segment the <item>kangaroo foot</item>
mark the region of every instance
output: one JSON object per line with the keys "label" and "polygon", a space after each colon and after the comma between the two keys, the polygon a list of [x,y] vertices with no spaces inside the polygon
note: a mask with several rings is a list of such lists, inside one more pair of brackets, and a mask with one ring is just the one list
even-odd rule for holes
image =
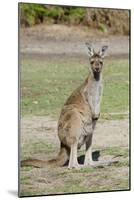
{"label": "kangaroo foot", "polygon": [[77,163],[76,163],[72,165],[70,165],[69,164],[68,169],[81,169],[82,167],[83,166]]}

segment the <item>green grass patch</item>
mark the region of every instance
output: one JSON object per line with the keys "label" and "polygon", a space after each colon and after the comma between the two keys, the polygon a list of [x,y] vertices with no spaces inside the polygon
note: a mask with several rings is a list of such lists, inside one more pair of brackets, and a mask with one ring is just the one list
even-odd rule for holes
{"label": "green grass patch", "polygon": [[127,160],[125,160],[117,163],[113,163],[112,166],[119,167],[128,167],[129,165],[129,161]]}
{"label": "green grass patch", "polygon": [[108,155],[119,156],[123,156],[121,157],[125,158],[129,156],[129,150],[127,148],[119,147],[107,147],[106,149],[102,149],[101,152],[103,155]]}
{"label": "green grass patch", "polygon": [[22,170],[25,171],[30,171],[35,168],[32,166],[25,166],[27,167],[23,167]]}
{"label": "green grass patch", "polygon": [[[80,63],[74,62],[59,62],[55,63],[51,62],[39,61],[24,59],[21,63],[21,113],[23,116],[28,115],[49,115],[58,117],[61,109],[66,100],[76,87],[77,88],[84,81],[87,76],[88,72],[87,67]],[[122,113],[128,111],[129,97],[129,67],[128,60],[124,59],[120,60],[109,61],[105,64],[104,73],[104,90],[101,107],[101,117],[105,119],[117,119],[124,118],[124,114],[115,115],[110,115],[110,113]]]}
{"label": "green grass patch", "polygon": [[23,184],[27,185],[28,184],[29,186],[30,177],[28,176],[21,176],[20,180],[21,184]]}
{"label": "green grass patch", "polygon": [[101,106],[103,114],[104,113],[113,113],[115,112],[120,113],[128,110],[129,100],[129,65],[127,60],[119,60],[109,63],[106,64],[109,65],[105,67],[104,74],[104,85],[103,102]]}
{"label": "green grass patch", "polygon": [[55,151],[55,146],[49,143],[46,144],[45,142],[38,142],[30,144],[25,144],[23,148],[23,154],[22,152],[23,158],[23,159],[27,159],[31,158],[31,155],[39,154],[43,154],[46,153],[46,154],[50,153],[50,154]]}

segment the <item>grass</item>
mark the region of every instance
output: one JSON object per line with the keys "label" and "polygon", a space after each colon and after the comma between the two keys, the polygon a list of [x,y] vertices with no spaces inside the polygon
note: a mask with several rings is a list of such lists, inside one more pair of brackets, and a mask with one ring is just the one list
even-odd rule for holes
{"label": "grass", "polygon": [[102,111],[105,113],[114,113],[118,112],[120,113],[128,110],[129,98],[129,66],[127,60],[119,60],[108,64],[107,68],[105,68],[104,72],[105,82],[104,86],[105,86],[103,98]]}
{"label": "grass", "polygon": [[25,166],[27,167],[23,167],[24,172],[25,171],[29,171],[35,168],[32,166]]}
{"label": "grass", "polygon": [[[93,168],[89,167],[83,168],[79,170],[70,170],[72,171],[63,168],[59,170],[53,169],[54,174],[50,174],[53,172],[47,171],[46,174],[48,175],[42,174],[44,173],[38,175],[40,175],[47,178],[50,182],[47,184],[41,184],[39,188],[35,187],[39,184],[38,179],[34,179],[34,183],[31,188],[30,182],[32,185],[32,176],[29,183],[27,177],[22,178],[21,180],[22,189],[24,186],[24,184],[29,186],[29,191],[28,189],[29,194],[34,195],[43,194],[47,194],[72,193],[91,192],[104,191],[125,190],[129,187],[127,175],[125,175],[126,177],[122,176],[121,170],[125,168],[123,167],[127,167],[128,165],[127,161],[124,161],[119,164],[114,165],[103,168]],[[21,193],[23,197],[27,195],[27,191],[25,190],[24,192],[23,188]]]}
{"label": "grass", "polygon": [[127,151],[129,151],[128,148],[120,147],[108,147],[106,148],[101,150],[101,153],[104,155],[110,155],[117,156],[121,156],[125,158],[128,157],[129,152]]}
{"label": "grass", "polygon": [[53,143],[53,146],[51,143],[41,142],[36,142],[29,144],[25,144],[23,148],[23,159],[27,159],[31,158],[31,155],[35,154],[33,155],[39,154],[43,154],[45,153],[50,154],[55,151],[55,147]]}
{"label": "grass", "polygon": [[[72,92],[76,88],[82,83],[87,76],[88,71],[86,66],[81,63],[73,62],[57,62],[37,61],[29,59],[23,59],[21,63],[21,112],[23,116],[28,115],[45,115],[58,116],[63,105],[67,98]],[[129,73],[129,65],[127,60],[123,59],[121,60],[116,60],[110,61],[105,64],[104,73],[104,90],[101,108],[102,118],[109,119],[123,118],[124,114],[121,113],[128,111],[129,95],[129,79],[128,81]],[[110,115],[110,113],[118,113],[119,111],[119,115]]]}
{"label": "grass", "polygon": [[[123,158],[119,159],[119,163],[113,163],[113,164],[109,166],[105,166],[104,168],[94,168],[89,166],[87,167],[82,168],[78,170],[74,169],[72,170],[68,170],[67,167],[63,167],[63,168],[59,170],[59,168],[55,168],[51,171],[50,169],[44,168],[46,169],[41,169],[36,172],[36,169],[32,167],[24,167],[22,171],[20,182],[21,182],[21,195],[23,196],[32,195],[30,196],[37,195],[51,194],[58,193],[56,194],[63,193],[74,193],[89,192],[106,191],[123,190],[127,190],[129,187],[129,181],[127,168],[129,167],[128,154],[128,150],[127,148],[119,147],[108,147],[103,150],[100,151],[102,151],[102,155],[107,155],[120,156]],[[39,182],[40,178],[45,178],[46,182]],[[33,170],[33,177],[31,174],[31,170]],[[123,173],[123,170],[125,170],[125,173]]]}
{"label": "grass", "polygon": [[[82,64],[84,63],[70,60],[57,61],[57,62],[45,60],[41,60],[23,59],[21,62],[21,112],[22,116],[37,115],[35,116],[49,115],[58,118],[61,109],[64,103],[73,90],[79,86],[83,82],[87,75],[87,64]],[[121,169],[128,168],[129,164],[128,157],[128,149],[123,147],[107,147],[101,150],[102,156],[109,155],[118,156],[122,159],[120,162],[104,168],[98,168],[86,167],[79,170],[72,169],[71,171],[66,168],[49,170],[45,169],[40,169],[40,171],[32,167],[28,167],[22,168],[21,181],[21,196],[31,196],[40,194],[69,193],[89,192],[102,191],[123,190],[128,188],[128,175],[123,173]],[[117,59],[112,61],[106,61],[103,74],[104,80],[104,90],[101,107],[101,118],[106,119],[121,119],[129,116],[125,114],[128,110],[129,98],[129,65],[127,59]],[[29,144],[24,144],[23,151],[23,158],[25,159],[31,157],[31,155],[43,155],[47,154],[48,155],[55,151],[55,146],[45,141],[40,142],[36,142]],[[49,181],[47,183],[41,183],[37,180],[42,177]],[[83,155],[82,150],[80,155]],[[38,176],[37,178],[36,172]]]}
{"label": "grass", "polygon": [[30,180],[28,176],[21,176],[21,180],[20,178],[21,184],[28,184],[29,186],[29,182]]}

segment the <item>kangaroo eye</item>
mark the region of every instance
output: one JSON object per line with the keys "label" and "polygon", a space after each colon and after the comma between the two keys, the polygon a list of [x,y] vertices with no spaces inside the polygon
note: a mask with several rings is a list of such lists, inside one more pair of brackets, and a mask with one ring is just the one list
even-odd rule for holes
{"label": "kangaroo eye", "polygon": [[93,65],[94,63],[94,61],[91,61],[90,64]]}
{"label": "kangaroo eye", "polygon": [[104,62],[100,61],[100,64],[103,65],[103,63]]}

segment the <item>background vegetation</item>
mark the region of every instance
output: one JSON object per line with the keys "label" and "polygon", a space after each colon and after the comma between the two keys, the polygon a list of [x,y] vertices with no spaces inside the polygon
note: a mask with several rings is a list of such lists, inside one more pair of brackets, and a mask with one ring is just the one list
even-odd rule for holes
{"label": "background vegetation", "polygon": [[47,24],[58,24],[75,25],[79,25],[86,26],[90,29],[92,28],[96,28],[101,31],[103,32],[107,32],[113,34],[121,34],[128,35],[129,33],[129,22],[128,24],[129,17],[129,13],[127,10],[107,9],[86,8],[76,7],[54,6],[34,4],[26,4],[22,3],[20,7],[21,15],[20,22],[22,27],[27,27],[42,23]]}

